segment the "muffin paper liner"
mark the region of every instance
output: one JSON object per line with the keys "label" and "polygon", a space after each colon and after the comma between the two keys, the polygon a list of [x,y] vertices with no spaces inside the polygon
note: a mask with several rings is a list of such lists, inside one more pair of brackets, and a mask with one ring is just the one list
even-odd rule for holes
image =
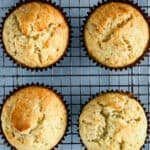
{"label": "muffin paper liner", "polygon": [[112,71],[113,70],[117,71],[118,70],[128,70],[126,69],[131,68],[139,64],[141,64],[141,61],[145,59],[144,58],[146,55],[148,58],[148,54],[150,51],[150,39],[149,37],[149,41],[146,48],[145,49],[145,50],[141,56],[134,62],[133,63],[126,66],[118,67],[110,67],[103,64],[97,61],[94,57],[89,54],[88,49],[85,43],[84,36],[84,29],[88,20],[93,12],[99,7],[105,4],[107,4],[111,2],[119,2],[128,4],[132,6],[138,10],[143,16],[147,22],[149,26],[149,36],[150,34],[150,16],[149,18],[148,13],[146,13],[144,9],[143,9],[136,3],[132,0],[102,0],[102,2],[98,2],[98,4],[93,6],[93,8],[92,6],[87,14],[87,16],[85,16],[85,21],[84,19],[83,24],[81,29],[81,33],[80,35],[82,47],[86,54],[86,56],[89,56],[89,58],[92,62],[96,64],[96,66],[99,66],[103,68],[108,69]]}
{"label": "muffin paper liner", "polygon": [[[71,25],[71,21],[69,17],[70,16],[67,16],[66,12],[64,12],[63,8],[59,6],[54,2],[53,2],[50,0],[20,0],[20,1],[10,8],[9,7],[8,12],[6,12],[4,17],[2,17],[2,22],[0,24],[0,43],[3,49],[5,55],[11,62],[12,60],[12,63],[17,65],[19,67],[25,68],[26,70],[37,71],[35,72],[40,71],[46,70],[45,71],[49,68],[51,68],[55,66],[57,66],[57,64],[60,64],[63,59],[64,59],[66,55],[67,57],[67,52],[68,52],[71,46],[70,47],[71,43],[72,36]],[[23,4],[29,3],[32,2],[41,2],[51,5],[58,10],[59,10],[59,11],[62,15],[67,23],[67,24],[69,28],[69,36],[68,43],[66,47],[66,50],[65,50],[63,55],[59,58],[60,59],[56,61],[52,64],[47,66],[41,67],[30,67],[24,64],[19,63],[19,62],[12,57],[6,50],[3,40],[2,31],[3,33],[3,28],[5,21],[7,18],[12,12]]]}
{"label": "muffin paper liner", "polygon": [[143,109],[145,113],[147,120],[147,138],[146,136],[144,144],[140,149],[140,150],[144,150],[142,149],[145,148],[145,144],[149,143],[148,142],[148,140],[150,132],[150,115],[147,110],[139,99],[131,92],[120,90],[105,90],[107,91],[102,91],[99,93],[97,93],[91,96],[90,97],[82,106],[80,112],[80,114],[78,118],[78,137],[80,138],[80,142],[84,148],[86,150],[88,150],[82,140],[79,132],[79,118],[81,114],[84,107],[93,99],[100,95],[108,93],[116,93],[125,94],[132,98],[134,98],[140,105]]}
{"label": "muffin paper liner", "polygon": [[[54,149],[59,147],[59,144],[63,144],[62,143],[65,139],[65,138],[67,135],[69,131],[69,128],[71,124],[70,123],[71,119],[70,121],[71,116],[70,115],[69,104],[67,104],[67,103],[64,99],[60,92],[59,92],[51,86],[45,85],[46,84],[34,83],[30,83],[32,84],[27,84],[20,86],[19,86],[15,88],[11,91],[10,91],[8,95],[7,95],[3,98],[3,102],[4,103],[0,104],[0,118],[1,116],[3,107],[8,98],[21,89],[32,86],[36,86],[43,87],[47,89],[51,90],[60,98],[66,109],[67,113],[67,124],[64,134],[60,140],[51,150],[55,150]],[[1,137],[4,141],[3,142],[4,146],[5,144],[6,146],[11,148],[11,150],[18,150],[13,146],[11,145],[5,136],[5,134],[3,132],[1,118],[0,119],[0,134],[3,136]]]}

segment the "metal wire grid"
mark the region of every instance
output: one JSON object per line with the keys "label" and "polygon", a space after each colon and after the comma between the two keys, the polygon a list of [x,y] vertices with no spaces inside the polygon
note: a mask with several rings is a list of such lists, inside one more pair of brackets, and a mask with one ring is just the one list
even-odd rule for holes
{"label": "metal wire grid", "polygon": [[[78,119],[81,107],[91,96],[101,91],[111,90],[111,89],[115,90],[120,89],[118,90],[130,91],[136,94],[137,96],[142,102],[149,113],[150,113],[150,61],[149,57],[145,57],[145,60],[141,64],[136,67],[122,71],[112,71],[106,70],[96,66],[86,55],[81,45],[80,33],[81,27],[89,9],[91,7],[95,4],[97,4],[98,0],[52,0],[62,7],[69,17],[71,21],[73,35],[72,40],[71,47],[67,53],[67,56],[57,66],[42,72],[32,72],[25,69],[19,68],[10,61],[4,55],[3,50],[4,49],[0,48],[0,103],[2,103],[3,97],[13,90],[14,87],[25,84],[34,82],[35,83],[37,82],[52,86],[59,92],[64,96],[64,98],[69,105],[70,115],[70,123],[69,130],[65,138],[60,145],[55,149],[62,150],[84,150],[84,148],[80,142],[80,139],[78,133]],[[8,8],[13,6],[19,0],[0,0],[0,22],[2,22],[2,18],[5,14],[7,12]],[[138,4],[150,14],[150,0],[135,0]],[[4,144],[3,143],[4,139],[0,138],[0,150],[6,150],[11,149]],[[150,138],[144,149],[145,150],[150,150]]]}

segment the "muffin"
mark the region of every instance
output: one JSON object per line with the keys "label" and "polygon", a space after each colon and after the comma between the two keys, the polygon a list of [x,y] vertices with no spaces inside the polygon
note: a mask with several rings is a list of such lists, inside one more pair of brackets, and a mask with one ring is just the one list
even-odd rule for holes
{"label": "muffin", "polygon": [[52,5],[48,3],[41,2],[29,2],[21,5],[14,10],[10,14],[6,19],[4,23],[3,28],[2,38],[7,54],[18,64],[31,68],[43,68],[54,64],[59,61],[66,51],[69,41],[69,27],[67,22],[64,16],[60,10]]}
{"label": "muffin", "polygon": [[84,37],[85,45],[87,49],[89,56],[90,56],[97,62],[103,66],[105,66],[111,68],[122,68],[126,67],[131,66],[140,60],[147,50],[149,41],[150,41],[148,20],[147,21],[142,13],[142,11],[133,6],[132,5],[121,2],[108,2],[108,3],[98,6],[91,14],[87,20],[85,25],[84,28]]}
{"label": "muffin", "polygon": [[80,115],[79,122],[79,130],[81,138],[83,142],[88,150],[140,150],[140,149],[144,144],[147,134],[147,120],[146,115],[143,109],[139,103],[132,97],[129,94],[125,93],[113,92],[110,92],[99,95],[90,101],[83,109]]}
{"label": "muffin", "polygon": [[47,88],[40,86],[27,86],[29,87],[24,87],[15,92],[10,96],[7,99],[2,109],[1,120],[1,124],[3,132],[8,142],[14,147],[18,150],[49,150],[56,146],[60,141],[64,135],[66,130],[67,124],[67,111],[65,106],[60,97],[53,91]]}

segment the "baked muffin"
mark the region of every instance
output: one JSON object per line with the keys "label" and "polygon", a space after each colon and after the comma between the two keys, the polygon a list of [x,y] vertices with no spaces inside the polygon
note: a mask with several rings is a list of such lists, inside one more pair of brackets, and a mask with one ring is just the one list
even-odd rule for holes
{"label": "baked muffin", "polygon": [[51,90],[47,88],[40,86],[29,86],[27,87],[21,88],[21,89],[14,93],[8,98],[7,99],[3,107],[1,117],[2,129],[5,136],[9,143],[18,150],[48,150],[52,149],[55,145],[57,145],[64,135],[66,130],[67,124],[67,111],[64,104],[58,95]]}
{"label": "baked muffin", "polygon": [[109,2],[98,7],[92,12],[84,27],[84,39],[85,43],[89,56],[90,56],[99,63],[110,68],[123,68],[129,66],[131,66],[139,60],[145,53],[147,49],[150,37],[149,36],[149,27],[148,23],[140,11],[131,5],[129,4],[118,2]]}
{"label": "baked muffin", "polygon": [[83,109],[80,116],[79,121],[79,130],[81,138],[88,150],[140,150],[140,149],[144,144],[147,134],[147,121],[146,116],[143,109],[139,103],[133,98],[127,94],[123,93],[115,92],[107,92],[109,93],[102,94],[91,100]]}
{"label": "baked muffin", "polygon": [[42,2],[29,2],[24,4],[23,4],[15,9],[7,18],[4,23],[2,37],[5,48],[10,57],[14,59],[16,63],[21,64],[30,68],[41,68],[53,65],[61,58],[66,51],[69,41],[69,27],[61,11],[50,4]]}

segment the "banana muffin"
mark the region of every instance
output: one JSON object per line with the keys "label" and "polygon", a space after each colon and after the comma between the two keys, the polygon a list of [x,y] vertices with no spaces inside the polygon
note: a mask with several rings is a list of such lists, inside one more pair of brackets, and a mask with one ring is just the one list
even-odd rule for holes
{"label": "banana muffin", "polygon": [[49,150],[56,146],[60,141],[64,135],[66,130],[67,124],[67,119],[68,117],[66,108],[60,97],[53,91],[47,88],[40,86],[27,86],[29,87],[24,87],[14,93],[8,98],[7,99],[3,107],[1,117],[2,129],[5,136],[8,142],[14,147],[18,150]]}
{"label": "banana muffin", "polygon": [[138,9],[133,6],[132,5],[121,2],[109,2],[98,7],[92,12],[84,27],[84,37],[85,45],[87,49],[89,56],[91,57],[99,63],[110,68],[123,68],[129,66],[131,66],[140,60],[147,50],[149,41],[150,41],[149,32],[149,26],[144,16]]}
{"label": "banana muffin", "polygon": [[147,120],[146,115],[143,109],[139,103],[127,93],[111,92],[107,92],[109,93],[102,94],[91,100],[83,109],[80,116],[79,121],[79,130],[81,138],[83,142],[88,150],[140,150],[140,149],[144,144],[147,134]]}
{"label": "banana muffin", "polygon": [[23,4],[15,9],[7,18],[4,23],[2,36],[5,49],[9,56],[15,60],[17,64],[21,64],[24,66],[31,68],[41,68],[53,65],[63,56],[66,51],[69,41],[69,27],[67,22],[62,12],[50,4],[42,2],[29,2],[24,4]]}

